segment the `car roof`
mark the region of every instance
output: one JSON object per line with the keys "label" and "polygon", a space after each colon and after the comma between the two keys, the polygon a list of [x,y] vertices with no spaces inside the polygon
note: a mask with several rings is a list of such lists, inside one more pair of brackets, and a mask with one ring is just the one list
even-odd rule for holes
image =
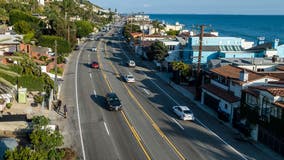
{"label": "car roof", "polygon": [[117,97],[116,93],[110,92],[112,93],[107,93],[107,96],[110,97]]}
{"label": "car roof", "polygon": [[179,107],[180,109],[184,111],[185,110],[191,110],[186,106],[173,106],[175,107]]}

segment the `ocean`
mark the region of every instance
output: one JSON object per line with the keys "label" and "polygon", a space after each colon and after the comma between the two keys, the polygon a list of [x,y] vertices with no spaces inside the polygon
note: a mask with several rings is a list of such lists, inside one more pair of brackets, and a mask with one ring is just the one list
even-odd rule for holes
{"label": "ocean", "polygon": [[156,20],[163,21],[169,24],[174,24],[178,22],[185,25],[183,29],[196,30],[198,29],[193,26],[204,24],[208,26],[206,31],[214,30],[218,32],[220,36],[229,36],[240,37],[250,41],[256,41],[258,37],[265,37],[266,41],[274,41],[275,38],[280,39],[280,43],[284,45],[284,15],[279,16],[275,15],[205,15],[183,14],[149,14],[151,20]]}

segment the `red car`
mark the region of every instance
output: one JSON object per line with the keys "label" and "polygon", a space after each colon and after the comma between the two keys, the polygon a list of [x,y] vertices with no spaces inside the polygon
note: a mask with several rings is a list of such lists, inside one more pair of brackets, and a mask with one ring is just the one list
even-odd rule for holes
{"label": "red car", "polygon": [[99,69],[99,63],[97,62],[93,62],[91,65],[92,68]]}

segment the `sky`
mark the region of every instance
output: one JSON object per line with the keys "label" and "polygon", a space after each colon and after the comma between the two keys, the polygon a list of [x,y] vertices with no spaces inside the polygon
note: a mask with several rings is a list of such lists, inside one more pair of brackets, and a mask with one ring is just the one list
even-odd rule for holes
{"label": "sky", "polygon": [[155,13],[172,14],[230,14],[253,15],[284,15],[284,0],[90,0],[92,3],[97,5],[106,9],[111,8],[112,10],[117,9],[119,13],[132,13],[143,12],[147,14]]}

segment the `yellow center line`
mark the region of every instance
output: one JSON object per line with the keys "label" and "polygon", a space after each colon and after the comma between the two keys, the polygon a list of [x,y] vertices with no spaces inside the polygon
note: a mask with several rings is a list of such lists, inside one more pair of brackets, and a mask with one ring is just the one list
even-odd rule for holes
{"label": "yellow center line", "polygon": [[[151,160],[151,158],[149,154],[146,149],[146,148],[142,142],[140,137],[136,130],[130,123],[128,119],[123,111],[121,111],[122,115],[127,124],[127,125],[135,138],[140,147],[145,155],[147,159],[147,160]],[[112,92],[112,89],[109,81],[106,76],[104,72],[101,72],[103,76],[103,77],[107,83],[108,87],[110,92]],[[103,65],[101,63],[100,59],[100,55],[98,52],[97,54],[100,67],[101,68],[103,69]],[[99,46],[101,42],[100,41],[98,46]],[[106,49],[106,46],[103,47]],[[106,53],[106,50],[105,51]]]}
{"label": "yellow center line", "polygon": [[[182,160],[186,160],[186,159],[182,154],[176,147],[168,138],[158,126],[147,112],[143,107],[136,97],[134,96],[125,83],[122,83],[123,85],[126,89],[128,93],[136,103],[146,116],[149,120],[151,123],[153,127],[159,134],[170,146],[176,153],[179,157]],[[117,74],[119,73],[117,69],[114,66],[111,61],[109,62],[115,73]]]}

